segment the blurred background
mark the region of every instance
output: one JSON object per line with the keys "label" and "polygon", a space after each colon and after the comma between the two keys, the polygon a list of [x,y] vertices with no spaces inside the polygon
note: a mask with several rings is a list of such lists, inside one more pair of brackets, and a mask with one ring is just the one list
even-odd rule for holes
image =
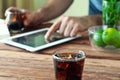
{"label": "blurred background", "polygon": [[[43,4],[44,6],[47,1],[48,0],[0,0],[0,19],[4,19],[6,17],[4,15],[5,11],[7,8],[13,6],[11,7],[16,7],[32,10],[36,10],[43,6]],[[83,16],[88,15],[88,3],[89,5],[88,0],[74,0],[73,4],[72,5],[63,15],[76,16]]]}

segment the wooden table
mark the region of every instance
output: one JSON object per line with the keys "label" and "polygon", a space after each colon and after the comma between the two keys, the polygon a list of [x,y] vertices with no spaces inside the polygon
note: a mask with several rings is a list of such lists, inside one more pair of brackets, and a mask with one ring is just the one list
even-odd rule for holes
{"label": "wooden table", "polygon": [[85,63],[84,71],[83,76],[83,80],[120,80],[120,53],[113,53],[101,51],[97,51],[92,48],[89,43],[88,36],[84,36],[84,37],[62,44],[49,48],[33,53],[28,52],[24,50],[10,46],[0,43],[0,80],[55,80],[54,75],[54,68],[53,63],[52,56],[51,56],[55,50],[62,48],[68,48],[72,49],[75,48],[83,50],[86,53],[87,57]]}

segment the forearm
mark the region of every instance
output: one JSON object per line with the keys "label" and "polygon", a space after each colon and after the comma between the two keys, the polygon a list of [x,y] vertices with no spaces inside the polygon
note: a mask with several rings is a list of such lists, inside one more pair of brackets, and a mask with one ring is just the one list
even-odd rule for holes
{"label": "forearm", "polygon": [[49,0],[47,4],[43,7],[33,13],[31,13],[33,14],[29,16],[33,19],[32,20],[31,23],[33,20],[34,23],[37,22],[37,24],[40,23],[51,20],[52,19],[59,16],[67,10],[71,4],[72,4],[73,0],[65,0],[64,2],[61,0]]}

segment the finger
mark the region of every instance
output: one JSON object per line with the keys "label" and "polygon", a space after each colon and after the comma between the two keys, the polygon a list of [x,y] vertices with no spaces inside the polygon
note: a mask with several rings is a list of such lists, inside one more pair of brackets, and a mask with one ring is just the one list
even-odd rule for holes
{"label": "finger", "polygon": [[49,39],[51,35],[52,34],[58,29],[59,29],[61,22],[61,20],[59,20],[53,24],[45,35],[45,40],[49,40]]}
{"label": "finger", "polygon": [[6,17],[9,11],[19,11],[19,9],[14,7],[12,7],[8,8],[5,12],[5,15]]}
{"label": "finger", "polygon": [[66,28],[64,32],[64,36],[68,37],[69,35],[70,37],[70,34],[73,28],[73,21],[71,21],[73,20],[69,21]]}
{"label": "finger", "polygon": [[79,31],[79,27],[80,28],[78,24],[75,24],[70,34],[71,38],[72,37],[76,36]]}
{"label": "finger", "polygon": [[8,12],[12,9],[14,8],[12,7],[8,8],[5,12],[5,16],[7,16]]}
{"label": "finger", "polygon": [[59,33],[63,35],[64,35],[65,28],[67,27],[67,24],[69,20],[68,21],[68,17],[62,17],[61,21],[62,21],[60,26]]}

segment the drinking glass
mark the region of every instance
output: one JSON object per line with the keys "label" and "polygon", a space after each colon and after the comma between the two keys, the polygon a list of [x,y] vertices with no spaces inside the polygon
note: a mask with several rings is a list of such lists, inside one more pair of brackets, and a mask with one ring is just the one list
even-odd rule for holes
{"label": "drinking glass", "polygon": [[82,50],[68,49],[60,49],[56,51],[55,51],[53,55],[54,66],[55,72],[55,76],[56,80],[82,80],[82,76],[84,65],[85,59],[86,55],[85,57],[85,52],[81,51]]}
{"label": "drinking glass", "polygon": [[23,21],[25,18],[25,16],[24,11],[9,11],[7,16],[6,19],[7,25],[10,32],[11,33],[17,33],[23,31],[25,28],[23,22]]}

